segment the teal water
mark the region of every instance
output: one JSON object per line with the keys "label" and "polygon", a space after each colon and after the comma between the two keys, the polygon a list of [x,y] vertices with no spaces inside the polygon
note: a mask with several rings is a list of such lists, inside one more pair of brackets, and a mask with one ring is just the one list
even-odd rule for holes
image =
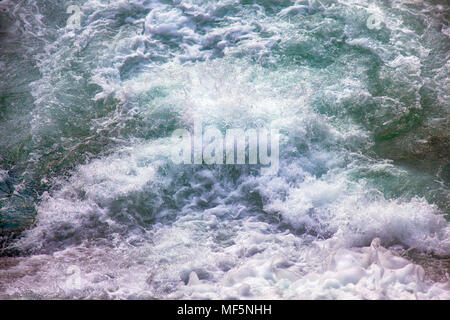
{"label": "teal water", "polygon": [[[446,1],[279,1],[273,0],[169,1],[129,0],[93,1],[4,1],[0,2],[0,231],[3,261],[0,265],[0,297],[137,298],[371,298],[449,298],[448,280],[450,248],[449,77],[450,29],[449,24],[450,8]],[[275,176],[264,176],[257,165],[174,165],[168,156],[174,147],[169,137],[176,128],[190,128],[196,115],[223,131],[229,128],[269,127],[280,131],[280,169]],[[71,3],[80,6],[80,28],[68,28],[66,10]],[[380,270],[391,270],[394,275],[387,279]]]}

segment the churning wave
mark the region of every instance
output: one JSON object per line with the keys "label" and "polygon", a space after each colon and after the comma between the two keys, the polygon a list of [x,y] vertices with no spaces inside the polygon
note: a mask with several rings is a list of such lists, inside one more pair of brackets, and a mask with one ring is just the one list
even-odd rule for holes
{"label": "churning wave", "polygon": [[[155,298],[220,299],[450,299],[449,153],[450,49],[449,5],[444,1],[400,1],[332,0],[310,1],[268,0],[173,0],[79,0],[70,2],[80,9],[79,27],[68,25],[67,3],[55,0],[0,1],[0,245],[0,298],[145,299]],[[191,128],[196,117],[224,132],[229,128],[269,128],[279,130],[279,169],[276,175],[263,175],[259,165],[175,165],[170,158],[177,146],[171,137],[176,128]]]}

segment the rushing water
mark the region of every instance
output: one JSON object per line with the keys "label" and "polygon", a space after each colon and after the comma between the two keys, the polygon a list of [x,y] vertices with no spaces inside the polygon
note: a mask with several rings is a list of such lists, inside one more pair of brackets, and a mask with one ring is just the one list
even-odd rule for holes
{"label": "rushing water", "polygon": [[[313,1],[265,0],[73,0],[4,0],[0,2],[0,240],[0,298],[152,298],[415,299],[450,299],[449,153],[450,61],[450,8],[447,1],[391,0],[327,0]],[[280,133],[278,174],[264,176],[259,165],[175,165],[169,157],[175,147],[171,135],[176,128],[190,128],[196,116],[224,132],[228,128],[272,128]],[[80,25],[68,24],[70,4],[80,7]]]}

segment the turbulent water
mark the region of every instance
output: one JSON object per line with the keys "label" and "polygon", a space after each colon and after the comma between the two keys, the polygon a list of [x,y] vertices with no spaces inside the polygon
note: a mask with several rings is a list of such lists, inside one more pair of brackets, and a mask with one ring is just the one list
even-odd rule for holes
{"label": "turbulent water", "polygon": [[[104,299],[197,298],[346,299],[450,299],[450,192],[449,121],[450,99],[450,7],[447,1],[391,0],[327,0],[313,1],[265,0],[73,0],[4,0],[0,2],[0,298],[99,298]],[[279,131],[279,169],[276,175],[263,175],[259,165],[202,165],[174,164],[170,157],[175,147],[171,134],[176,128],[191,128],[197,116],[224,132],[228,128],[271,128]],[[71,4],[80,8],[79,26],[71,20],[76,11],[66,11]]]}

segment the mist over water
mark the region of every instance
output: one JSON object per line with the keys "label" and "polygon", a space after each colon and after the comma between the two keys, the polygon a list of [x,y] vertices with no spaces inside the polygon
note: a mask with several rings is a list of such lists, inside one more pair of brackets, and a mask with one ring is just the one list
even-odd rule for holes
{"label": "mist over water", "polygon": [[[450,299],[450,193],[449,131],[450,90],[450,7],[445,1],[335,0],[305,1],[274,0],[166,1],[149,0],[23,1],[2,0],[0,10],[0,298],[141,299],[157,298],[220,299]],[[170,158],[177,149],[171,134],[177,129],[193,130],[197,118],[223,132],[231,128],[276,130],[279,134],[279,161],[277,174],[266,175],[259,164],[193,165],[175,164]],[[79,26],[68,23],[70,4],[80,7]]]}

